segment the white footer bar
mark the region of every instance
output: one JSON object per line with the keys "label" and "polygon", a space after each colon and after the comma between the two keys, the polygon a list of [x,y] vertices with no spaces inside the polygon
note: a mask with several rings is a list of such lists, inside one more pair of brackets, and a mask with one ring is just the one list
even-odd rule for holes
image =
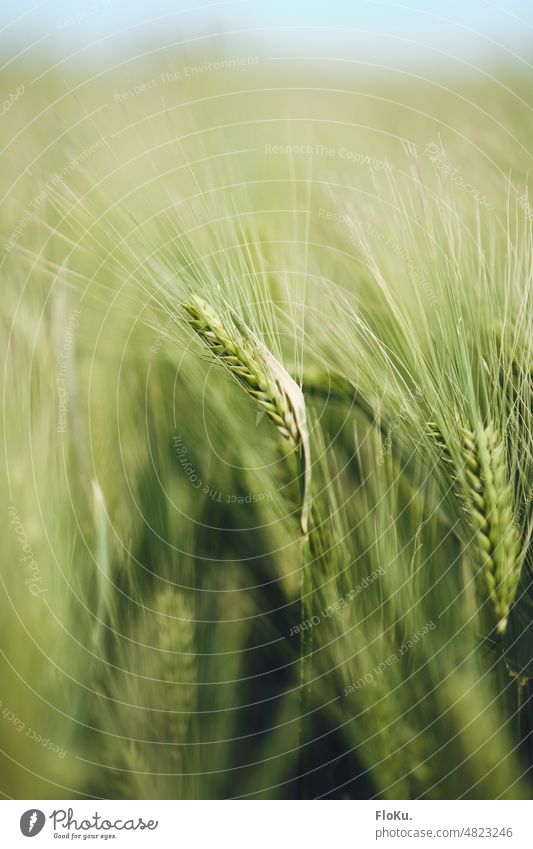
{"label": "white footer bar", "polygon": [[365,849],[369,847],[408,847],[412,849],[435,849],[449,847],[494,847],[524,849],[533,846],[530,802],[508,801],[420,801],[413,802],[330,801],[44,801],[0,801],[1,845],[6,847],[80,845],[130,847],[179,847],[207,849],[230,846],[234,849],[290,849],[300,847],[331,847],[333,841],[344,849]]}

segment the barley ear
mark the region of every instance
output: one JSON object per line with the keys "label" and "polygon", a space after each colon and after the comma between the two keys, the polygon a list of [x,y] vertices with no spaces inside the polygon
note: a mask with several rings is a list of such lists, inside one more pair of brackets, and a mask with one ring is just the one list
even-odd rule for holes
{"label": "barley ear", "polygon": [[497,630],[503,635],[507,626],[509,610],[515,598],[521,569],[519,553],[519,538],[513,522],[513,498],[502,441],[491,423],[484,428],[480,426],[475,431],[461,427],[462,452],[464,460],[464,482],[469,514],[475,535],[474,540],[481,575],[498,621]]}
{"label": "barley ear", "polygon": [[301,452],[302,478],[302,505],[300,523],[303,536],[307,537],[310,502],[310,485],[311,471],[309,441],[304,398],[300,388],[280,363],[238,315],[230,309],[231,321],[224,321],[203,299],[195,295],[189,303],[184,306],[191,326],[213,354],[228,370],[249,395],[255,399],[275,425],[282,436],[296,449]]}
{"label": "barley ear", "polygon": [[196,666],[195,623],[191,607],[182,591],[168,587],[157,592],[151,604],[156,614],[156,620],[152,611],[144,610],[144,616],[147,621],[145,627],[147,640],[153,640],[158,650],[156,660],[153,661],[155,676],[164,685],[161,692],[159,707],[166,721],[166,731],[168,742],[183,743],[188,741],[191,719],[194,713],[197,695]]}
{"label": "barley ear", "polygon": [[[477,571],[484,593],[490,598],[497,621],[497,632],[503,634],[506,630],[510,608],[515,598],[521,571],[519,536],[513,522],[513,497],[502,440],[491,422],[485,428],[480,424],[474,429],[464,426],[457,420],[457,428],[460,436],[461,468],[455,476],[459,484],[459,497],[468,516],[470,528],[474,532],[472,547],[477,565]],[[442,452],[443,459],[448,466],[455,465],[453,458],[445,439],[435,423],[430,422],[426,431]]]}
{"label": "barley ear", "polygon": [[[104,758],[110,762],[111,793],[126,798],[142,798],[146,793],[146,776],[150,776],[150,788],[157,798],[194,798],[195,750],[191,743],[193,739],[198,687],[195,622],[192,609],[185,594],[179,589],[168,586],[151,596],[135,617],[127,634],[117,644],[118,659],[117,673],[105,680],[106,697],[100,703]],[[118,750],[114,744],[117,737],[122,741]]]}

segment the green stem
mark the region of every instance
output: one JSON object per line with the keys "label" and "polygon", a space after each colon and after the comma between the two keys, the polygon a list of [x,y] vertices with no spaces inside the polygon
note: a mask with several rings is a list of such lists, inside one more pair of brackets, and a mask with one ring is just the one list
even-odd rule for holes
{"label": "green stem", "polygon": [[519,745],[523,746],[527,757],[528,767],[531,770],[533,766],[533,725],[531,713],[531,709],[533,702],[533,695],[531,692],[531,678],[516,676],[517,696],[517,737]]}
{"label": "green stem", "polygon": [[309,535],[302,537],[302,571],[301,594],[301,616],[302,626],[300,648],[300,703],[298,771],[299,795],[301,799],[310,799],[310,791],[309,787],[311,728],[310,714],[311,706],[311,685],[313,673],[313,597],[312,556]]}

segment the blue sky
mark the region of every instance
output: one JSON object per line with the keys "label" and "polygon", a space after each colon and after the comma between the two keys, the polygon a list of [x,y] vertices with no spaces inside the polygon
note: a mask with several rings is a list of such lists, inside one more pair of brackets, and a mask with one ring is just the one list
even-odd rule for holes
{"label": "blue sky", "polygon": [[499,61],[507,57],[521,63],[533,56],[533,3],[529,0],[503,0],[497,3],[486,0],[406,0],[402,3],[395,0],[273,0],[148,0],[2,0],[0,8],[0,45],[3,57],[25,49],[25,56],[42,51],[63,54],[82,50],[82,58],[131,49],[143,42],[179,41],[213,33],[245,32],[266,44],[302,52],[338,49],[349,55],[363,55],[381,61],[445,61],[446,53],[476,64],[490,57]]}

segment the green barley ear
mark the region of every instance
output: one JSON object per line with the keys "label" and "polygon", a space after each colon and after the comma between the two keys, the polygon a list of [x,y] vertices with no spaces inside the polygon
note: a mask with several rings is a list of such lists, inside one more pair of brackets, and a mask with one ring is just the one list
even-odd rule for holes
{"label": "green barley ear", "polygon": [[464,478],[468,489],[467,502],[471,521],[475,534],[474,542],[479,560],[480,571],[498,620],[497,631],[504,634],[507,625],[509,610],[515,597],[521,570],[518,535],[513,520],[513,500],[502,441],[491,423],[484,428],[480,426],[475,432],[461,427],[462,451],[465,463]]}
{"label": "green barley ear", "polygon": [[[472,543],[478,566],[478,575],[492,604],[497,621],[497,631],[502,635],[506,630],[510,608],[515,598],[521,571],[520,545],[518,534],[513,521],[513,494],[509,478],[503,443],[491,422],[484,428],[481,424],[474,430],[457,423],[463,471],[458,477],[461,481],[459,495],[469,516],[469,523],[474,533]],[[428,434],[442,451],[443,458],[448,465],[453,464],[453,459],[443,435],[435,424],[430,422],[427,429]]]}
{"label": "green barley ear", "polygon": [[195,645],[196,627],[191,607],[182,590],[167,588],[158,591],[150,605],[155,613],[148,609],[144,610],[138,636],[140,640],[157,647],[154,660],[150,664],[158,681],[165,685],[161,690],[160,710],[166,711],[167,731],[169,741],[183,742],[188,740],[191,718],[194,712],[197,694],[196,669],[196,649]]}
{"label": "green barley ear", "polygon": [[103,741],[103,759],[110,766],[105,792],[117,798],[194,798],[196,794],[194,774],[196,770],[196,752],[193,746],[198,684],[197,680],[196,633],[193,612],[186,596],[181,590],[169,586],[156,592],[136,616],[128,634],[118,641],[116,674],[105,684],[106,696],[100,706],[99,726],[105,734]]}
{"label": "green barley ear", "polygon": [[213,354],[228,370],[249,395],[255,399],[275,425],[283,438],[289,441],[291,447],[301,452],[303,485],[302,495],[301,528],[303,535],[307,537],[310,502],[310,476],[311,472],[305,404],[301,390],[285,369],[235,312],[231,311],[231,323],[222,319],[203,299],[195,295],[190,303],[184,305],[189,323]]}

